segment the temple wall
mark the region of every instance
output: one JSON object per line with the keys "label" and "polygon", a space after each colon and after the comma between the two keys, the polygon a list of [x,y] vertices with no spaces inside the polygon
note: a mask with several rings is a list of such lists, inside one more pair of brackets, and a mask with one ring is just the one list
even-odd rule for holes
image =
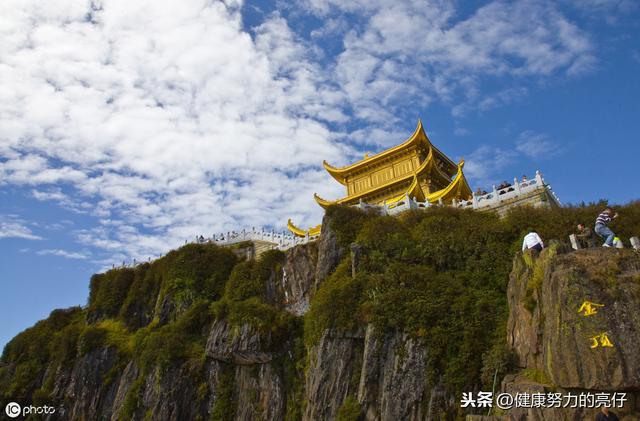
{"label": "temple wall", "polygon": [[488,211],[497,212],[501,217],[505,215],[509,209],[513,208],[513,207],[526,205],[536,207],[550,207],[555,205],[555,201],[551,198],[550,193],[546,188],[539,188],[533,191],[511,198],[485,208],[479,209],[481,211]]}

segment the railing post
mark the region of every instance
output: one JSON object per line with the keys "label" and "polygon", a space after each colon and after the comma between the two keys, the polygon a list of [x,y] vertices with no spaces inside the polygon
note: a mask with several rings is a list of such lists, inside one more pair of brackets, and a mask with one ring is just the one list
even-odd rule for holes
{"label": "railing post", "polygon": [[632,247],[636,250],[640,251],[640,240],[638,237],[634,236],[635,237],[631,237],[630,240]]}
{"label": "railing post", "polygon": [[544,186],[544,180],[543,182],[542,176],[539,170],[536,170],[536,173],[535,178],[538,184],[542,186],[543,184]]}
{"label": "railing post", "polygon": [[577,237],[575,234],[571,234],[569,237],[572,247],[574,250],[578,250],[582,249],[580,242],[579,242]]}
{"label": "railing post", "polygon": [[473,209],[477,209],[478,206],[478,202],[476,192],[472,193],[472,205]]}
{"label": "railing post", "polygon": [[521,193],[520,184],[518,181],[517,177],[514,177],[514,184],[515,190],[518,195]]}

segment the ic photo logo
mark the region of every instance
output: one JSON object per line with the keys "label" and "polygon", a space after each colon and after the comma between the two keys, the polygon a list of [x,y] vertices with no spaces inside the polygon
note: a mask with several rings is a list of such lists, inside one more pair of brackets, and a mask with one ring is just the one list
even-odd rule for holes
{"label": "ic photo logo", "polygon": [[21,407],[18,403],[14,402],[11,402],[6,405],[5,410],[6,415],[11,418],[15,418],[19,416],[21,413]]}
{"label": "ic photo logo", "polygon": [[37,407],[32,405],[23,407],[19,404],[15,402],[11,402],[6,405],[5,410],[6,415],[10,418],[16,418],[21,415],[23,416],[32,415],[43,415],[54,414],[56,411],[55,407],[46,405]]}

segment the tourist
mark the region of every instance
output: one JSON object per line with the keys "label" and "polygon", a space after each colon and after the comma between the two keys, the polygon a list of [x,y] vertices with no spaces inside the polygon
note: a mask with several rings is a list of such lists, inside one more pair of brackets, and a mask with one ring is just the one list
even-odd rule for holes
{"label": "tourist", "polygon": [[619,421],[619,419],[616,415],[616,414],[610,411],[608,407],[603,406],[601,409],[600,414],[599,412],[596,416],[596,421]]}
{"label": "tourist", "polygon": [[540,252],[544,248],[544,244],[542,240],[539,235],[535,232],[529,229],[529,233],[524,237],[522,248],[523,252],[528,249],[534,249]]}
{"label": "tourist", "polygon": [[522,177],[522,181],[523,183],[528,181],[528,179],[526,175],[523,175]]}
{"label": "tourist", "polygon": [[577,225],[577,232],[576,237],[580,243],[583,248],[590,248],[595,247],[595,241],[592,230],[581,223]]}
{"label": "tourist", "polygon": [[484,194],[483,193],[480,187],[478,187],[475,194],[476,196],[480,196]]}
{"label": "tourist", "polygon": [[606,242],[602,245],[605,247],[612,247],[615,235],[608,226],[609,222],[616,218],[617,218],[618,214],[614,212],[612,208],[608,207],[596,218],[595,232]]}
{"label": "tourist", "polygon": [[[501,190],[507,187],[507,184],[505,180],[504,182],[500,183],[498,187],[497,186],[497,190]],[[505,194],[505,192],[504,191],[500,191],[499,195]]]}

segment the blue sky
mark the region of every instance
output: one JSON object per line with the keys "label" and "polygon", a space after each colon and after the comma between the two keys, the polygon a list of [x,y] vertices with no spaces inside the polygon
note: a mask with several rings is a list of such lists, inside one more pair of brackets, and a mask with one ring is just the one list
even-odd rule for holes
{"label": "blue sky", "polygon": [[640,124],[640,9],[635,2],[622,0],[464,2],[388,0],[300,0],[291,2],[185,1],[59,0],[48,2],[5,0],[0,21],[0,278],[4,296],[0,312],[0,345],[54,309],[86,303],[90,275],[125,260],[153,258],[195,236],[257,225],[283,229],[289,216],[301,227],[320,223],[321,211],[312,198],[314,191],[329,199],[342,196],[342,189],[320,167],[323,159],[340,166],[405,140],[421,117],[432,142],[454,159],[466,158],[465,172],[474,189],[540,170],[565,204],[604,199],[623,204],[640,196],[631,181],[637,178]]}

